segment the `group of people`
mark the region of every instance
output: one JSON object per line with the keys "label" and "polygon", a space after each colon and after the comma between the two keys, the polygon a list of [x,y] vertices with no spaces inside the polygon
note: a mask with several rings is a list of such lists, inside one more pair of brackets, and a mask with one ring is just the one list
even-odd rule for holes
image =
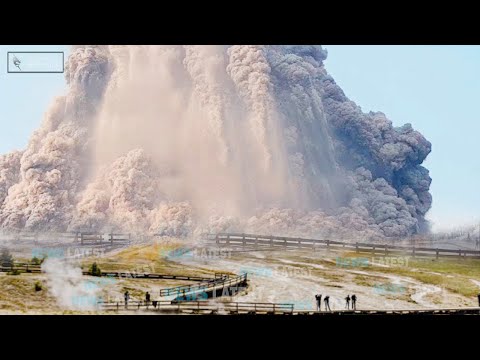
{"label": "group of people", "polygon": [[[129,294],[128,290],[124,293],[125,307],[126,309],[128,306],[128,302],[130,298],[130,294]],[[149,305],[150,301],[150,295],[148,291],[147,291],[145,295],[145,304],[148,305]]]}
{"label": "group of people", "polygon": [[[352,296],[348,295],[345,299],[346,303],[346,309],[356,310],[356,304],[357,298],[355,294],[350,295]],[[315,295],[317,311],[321,311],[322,294]],[[324,297],[325,311],[331,311],[329,300],[331,299],[328,295]],[[125,304],[125,308],[127,308],[130,297],[128,290],[124,294]],[[150,295],[147,290],[145,297],[145,302],[148,306],[150,302]],[[478,298],[479,306],[480,308],[480,294],[478,294]]]}
{"label": "group of people", "polygon": [[[345,299],[346,303],[346,309],[350,309],[350,302],[351,304],[351,308],[352,310],[356,310],[356,304],[357,298],[355,294],[351,295],[353,296],[348,295]],[[317,311],[321,311],[321,308],[322,294],[317,294],[316,296],[315,294],[317,309]],[[331,299],[328,295],[324,297],[325,311],[331,311],[329,300]]]}

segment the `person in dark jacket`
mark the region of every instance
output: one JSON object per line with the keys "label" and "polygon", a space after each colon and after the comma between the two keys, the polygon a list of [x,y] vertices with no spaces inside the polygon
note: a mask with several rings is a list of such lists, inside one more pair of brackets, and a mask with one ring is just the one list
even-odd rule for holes
{"label": "person in dark jacket", "polygon": [[325,310],[331,311],[329,303],[329,297],[328,295],[324,298],[325,306]]}
{"label": "person in dark jacket", "polygon": [[128,290],[124,293],[125,307],[126,309],[128,306],[129,297],[130,297]]}
{"label": "person in dark jacket", "polygon": [[352,309],[355,310],[356,310],[356,304],[357,298],[355,294],[354,293],[351,297],[352,305]]}
{"label": "person in dark jacket", "polygon": [[148,306],[150,302],[150,295],[148,291],[147,290],[145,298],[146,302],[147,307]]}
{"label": "person in dark jacket", "polygon": [[317,311],[321,311],[321,302],[322,296],[321,294],[317,294],[316,296],[315,294],[317,309]]}
{"label": "person in dark jacket", "polygon": [[350,301],[351,297],[350,299],[350,295],[347,295],[346,299],[345,297],[346,303],[346,309],[349,309]]}

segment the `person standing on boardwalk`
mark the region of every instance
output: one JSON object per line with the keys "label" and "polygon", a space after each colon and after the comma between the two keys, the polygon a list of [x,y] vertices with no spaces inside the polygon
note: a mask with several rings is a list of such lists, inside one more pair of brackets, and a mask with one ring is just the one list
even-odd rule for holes
{"label": "person standing on boardwalk", "polygon": [[351,297],[352,303],[352,309],[355,310],[356,310],[356,302],[357,298],[355,294],[354,293]]}
{"label": "person standing on boardwalk", "polygon": [[150,302],[150,295],[148,291],[147,290],[145,298],[146,302],[147,307],[148,306]]}
{"label": "person standing on boardwalk", "polygon": [[350,299],[350,295],[347,295],[346,299],[345,297],[346,303],[346,308],[349,309],[350,301],[351,297]]}
{"label": "person standing on boardwalk", "polygon": [[317,311],[321,311],[321,302],[322,296],[321,294],[317,294],[316,296],[315,294],[317,309]]}
{"label": "person standing on boardwalk", "polygon": [[128,306],[129,296],[129,294],[128,290],[124,293],[125,307],[126,309]]}
{"label": "person standing on boardwalk", "polygon": [[331,311],[329,303],[329,297],[328,295],[324,298],[325,306],[325,311]]}

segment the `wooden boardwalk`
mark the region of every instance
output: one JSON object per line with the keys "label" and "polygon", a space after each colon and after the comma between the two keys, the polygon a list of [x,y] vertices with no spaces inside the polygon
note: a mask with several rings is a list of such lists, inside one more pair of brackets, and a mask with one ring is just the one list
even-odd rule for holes
{"label": "wooden boardwalk", "polygon": [[160,290],[160,297],[163,298],[173,296],[173,301],[183,302],[190,300],[197,300],[200,298],[206,298],[226,296],[236,296],[240,291],[248,286],[247,277],[246,273],[232,277],[222,277],[206,282],[194,285],[182,286]]}
{"label": "wooden boardwalk", "polygon": [[361,254],[367,254],[384,256],[399,255],[409,255],[413,257],[419,257],[470,258],[480,259],[480,250],[448,249],[407,246],[384,244],[376,244],[356,242],[354,243],[341,241],[299,238],[275,236],[269,236],[249,234],[222,233],[210,234],[206,237],[207,242],[213,243],[224,246],[248,248],[251,247],[258,249],[302,249],[314,251],[318,250],[335,251],[352,251]]}
{"label": "wooden boardwalk", "polygon": [[[117,272],[113,271],[109,272],[102,272],[102,277],[124,278],[147,279],[153,279],[180,280],[200,282],[208,282],[213,281],[216,279],[212,277],[191,276],[170,274],[143,273],[129,272],[128,271],[124,272]],[[87,271],[84,271],[83,274],[87,275],[91,274]]]}
{"label": "wooden boardwalk", "polygon": [[143,301],[137,301],[135,302],[129,302],[127,307],[124,302],[120,302],[99,303],[97,309],[107,311],[149,311],[169,313],[185,313],[208,314],[217,314],[221,313],[232,314],[275,314],[292,313],[294,304],[264,303],[234,302],[191,301],[180,301],[176,302],[166,301],[158,301],[147,304]]}
{"label": "wooden boardwalk", "polygon": [[143,312],[147,311],[161,313],[208,314],[245,315],[278,315],[345,316],[378,315],[480,315],[480,308],[445,308],[413,310],[412,309],[362,310],[317,311],[307,310],[296,310],[293,304],[283,303],[227,302],[199,301],[187,301],[181,302],[161,301],[157,301],[147,304],[143,301],[130,301],[126,307],[124,302],[120,302],[98,303],[98,310],[120,312]]}

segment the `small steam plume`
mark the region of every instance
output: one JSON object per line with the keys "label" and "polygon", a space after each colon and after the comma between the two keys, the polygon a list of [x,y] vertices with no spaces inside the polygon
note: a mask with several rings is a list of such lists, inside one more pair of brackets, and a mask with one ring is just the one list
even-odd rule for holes
{"label": "small steam plume", "polygon": [[75,46],[66,64],[67,93],[54,99],[39,129],[32,136],[25,150],[0,156],[0,226],[5,229],[120,231],[186,236],[206,231],[248,231],[275,234],[376,238],[407,236],[429,230],[425,216],[432,204],[429,172],[421,165],[431,150],[431,144],[409,124],[396,128],[382,112],[365,113],[347,97],[325,69],[326,50],[317,45],[261,46]]}
{"label": "small steam plume", "polygon": [[90,286],[83,277],[81,268],[76,267],[69,263],[56,258],[46,259],[42,264],[42,271],[46,273],[48,289],[56,299],[59,306],[65,309],[74,310],[95,310],[97,301],[99,298],[99,287],[95,286]]}

